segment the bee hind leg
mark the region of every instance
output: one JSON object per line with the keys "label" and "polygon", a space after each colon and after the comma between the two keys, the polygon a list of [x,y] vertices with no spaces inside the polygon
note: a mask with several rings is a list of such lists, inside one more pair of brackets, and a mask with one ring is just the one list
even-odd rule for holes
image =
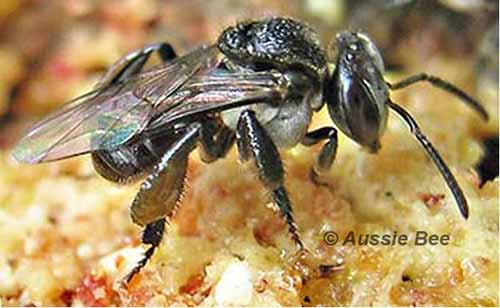
{"label": "bee hind leg", "polygon": [[140,73],[142,69],[152,54],[152,53],[157,52],[163,62],[168,62],[176,58],[177,56],[172,46],[167,43],[154,43],[130,52],[115,62],[100,80],[96,87],[97,89],[124,82],[131,77]]}
{"label": "bee hind leg", "polygon": [[292,239],[297,246],[300,252],[305,251],[298,229],[293,217],[293,210],[284,185],[284,171],[278,150],[270,137],[265,130],[257,120],[254,112],[250,110],[245,110],[240,115],[237,126],[237,144],[241,160],[246,161],[253,158],[259,173],[258,174],[261,181],[272,194],[273,198],[286,222]]}
{"label": "bee hind leg", "polygon": [[127,275],[124,280],[126,283],[130,282],[135,275],[139,273],[142,268],[146,265],[148,261],[153,255],[156,249],[160,244],[163,237],[165,228],[166,220],[165,218],[161,218],[155,222],[148,224],[145,228],[142,237],[142,244],[151,244],[151,247],[146,250],[143,257],[137,264]]}
{"label": "bee hind leg", "polygon": [[199,123],[195,123],[188,126],[188,127],[164,154],[161,160],[151,173],[142,184],[132,204],[131,211],[131,215],[133,222],[141,226],[145,226],[142,238],[142,244],[152,245],[145,253],[144,257],[132,270],[124,279],[128,282],[145,266],[147,262],[153,255],[155,250],[160,244],[163,237],[165,226],[167,219],[173,216],[183,193],[188,159],[189,154],[195,147],[200,136],[201,126]]}

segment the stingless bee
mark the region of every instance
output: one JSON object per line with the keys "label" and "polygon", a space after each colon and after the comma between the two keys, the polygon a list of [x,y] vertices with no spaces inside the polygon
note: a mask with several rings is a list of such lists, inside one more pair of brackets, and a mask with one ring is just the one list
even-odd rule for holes
{"label": "stingless bee", "polygon": [[[479,103],[461,90],[442,79],[425,74],[415,75],[393,85],[383,80],[384,64],[379,50],[367,35],[357,32],[341,32],[335,37],[336,56],[330,69],[326,54],[319,45],[314,31],[304,24],[289,18],[275,17],[263,20],[243,22],[224,30],[215,44],[203,46],[179,58],[172,47],[167,43],[152,44],[128,54],[116,62],[106,73],[92,91],[74,100],[33,127],[15,148],[13,155],[19,162],[30,163],[47,162],[90,153],[96,171],[108,180],[120,183],[143,182],[131,206],[131,216],[134,223],[144,227],[142,243],[151,245],[146,251],[144,257],[126,277],[127,282],[145,266],[162,240],[167,219],[172,216],[184,187],[189,153],[197,147],[203,161],[209,163],[224,156],[236,141],[241,161],[252,160],[256,166],[259,178],[271,194],[287,224],[292,238],[300,251],[304,248],[293,217],[292,207],[284,185],[284,172],[278,148],[289,148],[301,143],[308,146],[325,141],[311,171],[314,180],[328,172],[334,160],[337,149],[337,128],[325,127],[308,132],[312,116],[326,104],[332,120],[343,133],[374,154],[380,149],[380,138],[386,127],[389,109],[400,115],[438,168],[452,193],[463,217],[469,217],[466,198],[446,164],[407,111],[389,99],[389,91],[403,88],[417,82],[426,81],[457,96],[487,120],[488,115]],[[164,63],[146,70],[145,64],[153,52],[157,52]]]}

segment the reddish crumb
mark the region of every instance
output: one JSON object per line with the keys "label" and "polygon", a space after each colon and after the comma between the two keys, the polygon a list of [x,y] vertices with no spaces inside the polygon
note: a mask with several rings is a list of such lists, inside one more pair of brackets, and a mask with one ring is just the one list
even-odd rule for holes
{"label": "reddish crumb", "polygon": [[[266,247],[275,245],[274,235],[280,232],[282,232],[285,227],[285,222],[281,219],[277,217],[272,217],[274,218],[263,219],[257,223],[253,230],[254,237],[259,244],[260,245]],[[279,219],[279,222],[276,220]]]}
{"label": "reddish crumb", "polygon": [[202,285],[204,280],[204,276],[200,274],[195,274],[190,277],[186,283],[180,287],[179,292],[192,295],[196,294]]}
{"label": "reddish crumb", "polygon": [[261,293],[265,291],[267,287],[268,283],[266,279],[262,278],[263,279],[260,279],[255,283],[254,288],[257,291],[255,292]]}
{"label": "reddish crumb", "polygon": [[112,298],[113,296],[113,292],[105,277],[101,276],[100,277],[93,275],[86,275],[82,280],[76,290],[76,298],[80,300],[84,306],[89,306],[93,307],[100,306],[109,306],[113,304]]}
{"label": "reddish crumb", "polygon": [[438,194],[424,193],[420,193],[419,196],[421,200],[425,203],[427,207],[431,208],[437,206],[445,197],[445,195],[443,194]]}
{"label": "reddish crumb", "polygon": [[230,193],[226,188],[220,187],[215,187],[213,192],[217,197],[218,199],[222,199],[227,197],[231,194]]}
{"label": "reddish crumb", "polygon": [[142,287],[140,288],[135,288],[129,295],[130,299],[130,303],[134,306],[145,306],[148,301],[156,294],[160,292],[159,290],[151,290],[150,288]]}
{"label": "reddish crumb", "polygon": [[61,296],[59,296],[62,302],[67,306],[71,306],[74,298],[76,294],[76,291],[71,289],[64,289],[60,295]]}
{"label": "reddish crumb", "polygon": [[410,291],[410,296],[412,301],[412,305],[415,306],[420,306],[424,304],[425,302],[425,297],[426,297],[424,292],[415,288],[412,288]]}
{"label": "reddish crumb", "polygon": [[76,71],[65,62],[61,59],[59,59],[48,63],[48,72],[53,76],[59,79],[65,80],[74,76]]}

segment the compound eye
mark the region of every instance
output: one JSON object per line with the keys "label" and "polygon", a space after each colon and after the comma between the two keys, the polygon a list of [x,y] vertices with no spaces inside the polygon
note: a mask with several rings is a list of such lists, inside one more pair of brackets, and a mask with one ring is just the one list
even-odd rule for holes
{"label": "compound eye", "polygon": [[360,40],[364,46],[365,49],[369,56],[374,60],[375,64],[379,70],[382,74],[385,72],[384,63],[381,54],[379,50],[375,44],[366,34],[362,33],[358,33],[357,35]]}

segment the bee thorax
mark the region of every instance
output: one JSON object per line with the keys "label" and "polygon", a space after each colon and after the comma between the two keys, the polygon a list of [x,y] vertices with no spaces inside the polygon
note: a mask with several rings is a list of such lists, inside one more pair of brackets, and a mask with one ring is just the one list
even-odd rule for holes
{"label": "bee thorax", "polygon": [[233,130],[236,130],[237,122],[242,111],[246,109],[252,109],[256,114],[258,120],[266,130],[277,147],[282,148],[289,148],[294,146],[301,141],[305,134],[310,123],[312,115],[312,109],[308,99],[300,98],[289,99],[275,104],[258,104],[225,111],[221,113],[222,118],[225,124]]}

